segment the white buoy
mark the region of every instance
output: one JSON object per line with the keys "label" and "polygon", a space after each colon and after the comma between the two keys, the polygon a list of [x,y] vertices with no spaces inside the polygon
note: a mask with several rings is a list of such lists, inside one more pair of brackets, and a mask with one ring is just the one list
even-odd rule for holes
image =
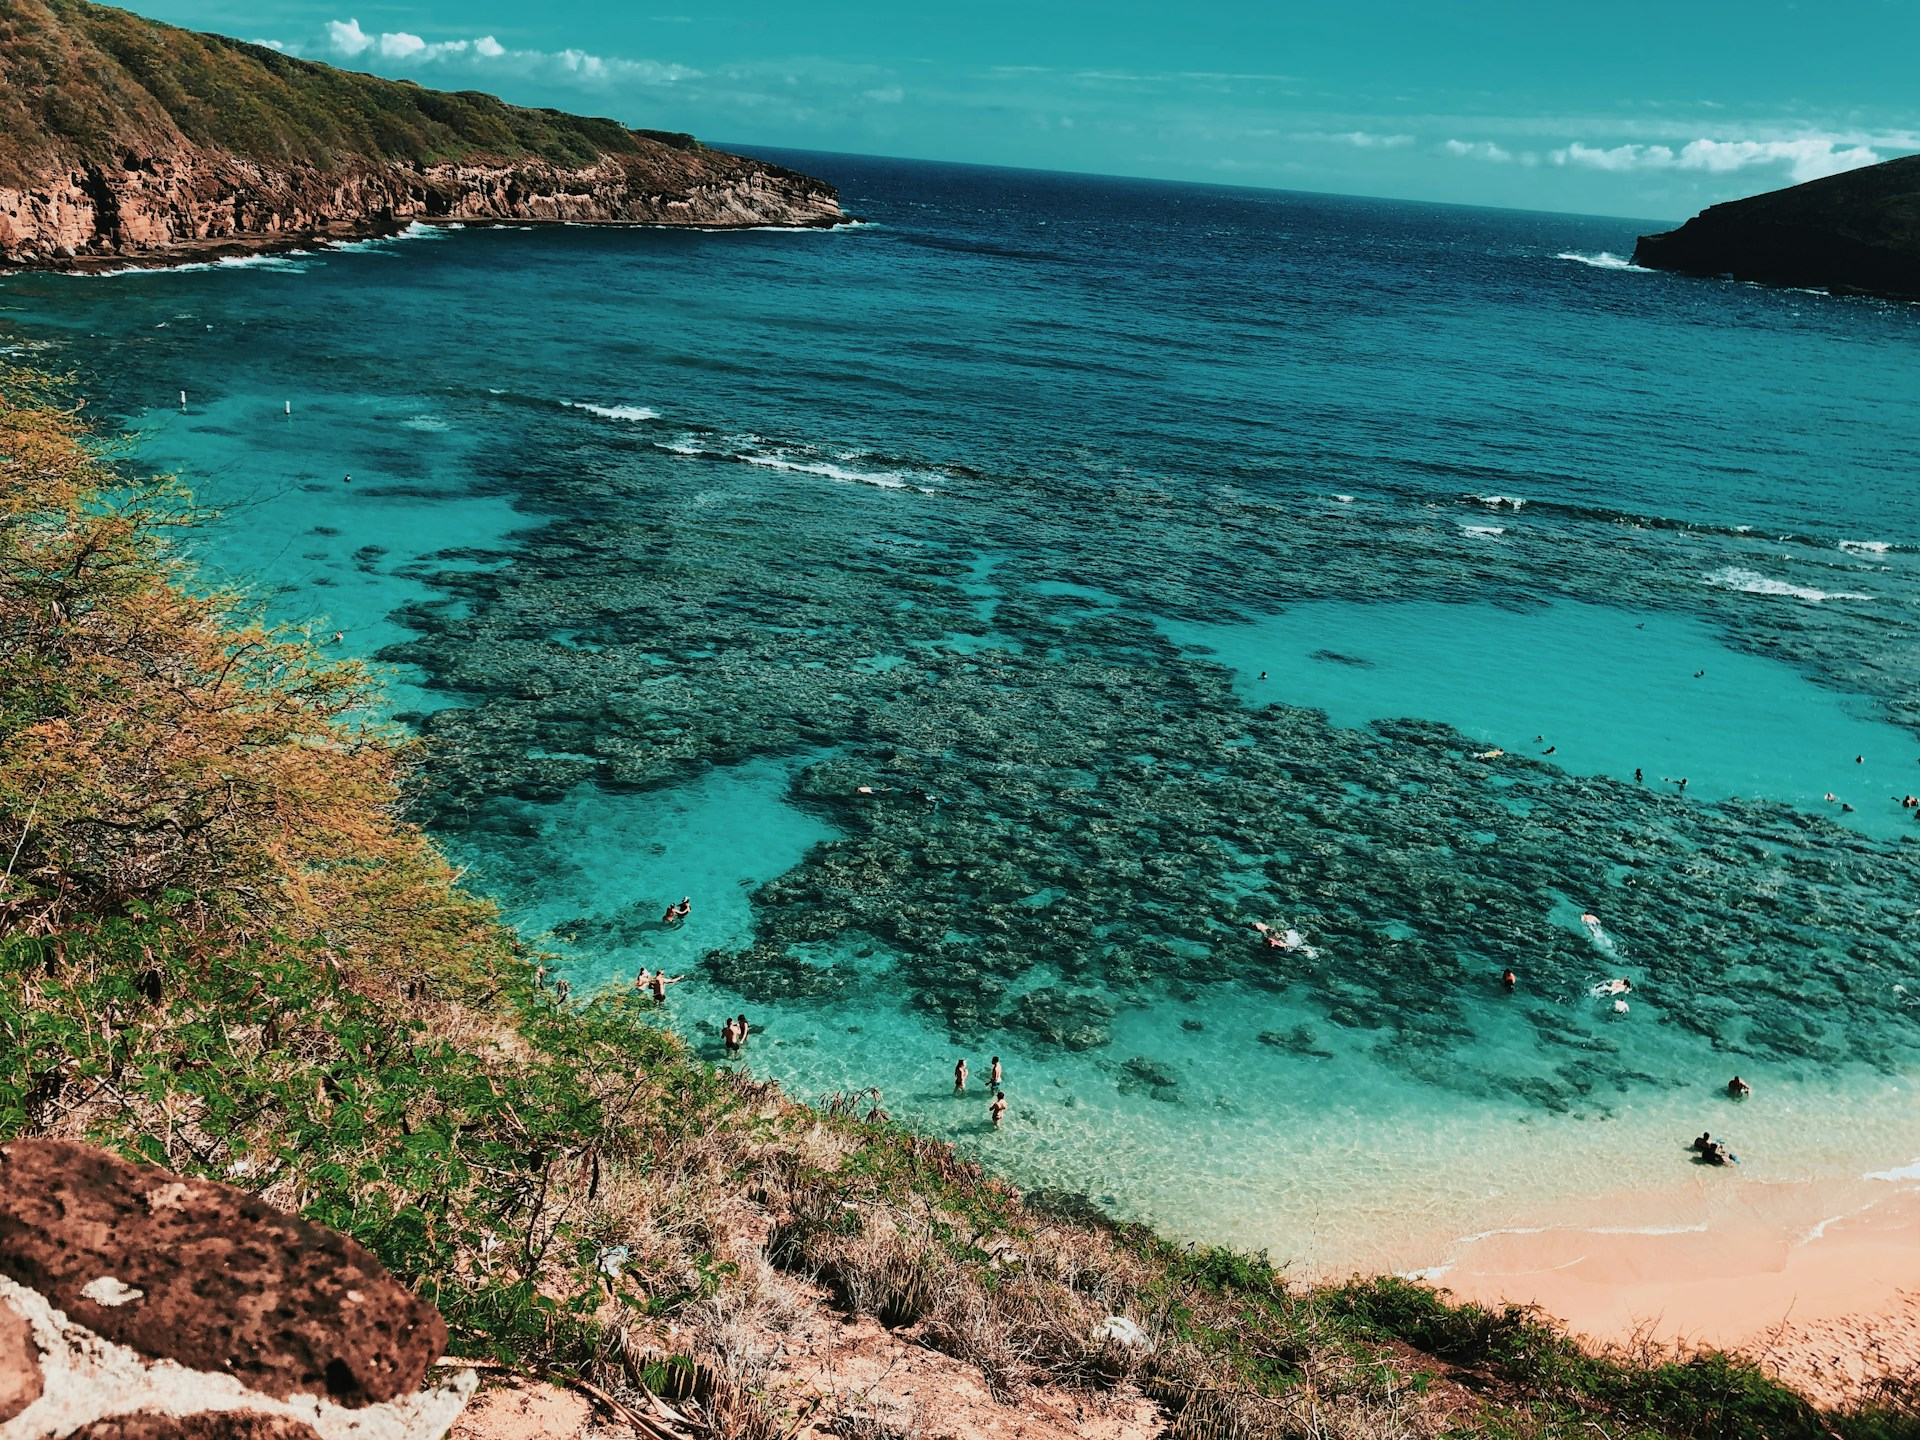
{"label": "white buoy", "polygon": [[291,403],[289,399],[285,404],[285,414],[290,416],[291,412]]}
{"label": "white buoy", "polygon": [[180,407],[184,410],[187,406],[187,393],[183,390],[179,392],[179,399]]}

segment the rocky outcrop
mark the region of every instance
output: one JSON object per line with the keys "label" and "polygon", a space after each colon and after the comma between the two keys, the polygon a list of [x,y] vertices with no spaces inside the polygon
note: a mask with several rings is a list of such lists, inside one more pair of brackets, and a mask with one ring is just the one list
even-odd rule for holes
{"label": "rocky outcrop", "polygon": [[244,1191],[143,1166],[68,1141],[22,1140],[0,1148],[0,1439],[147,1440],[240,1437],[252,1440],[432,1440],[445,1432],[474,1386],[471,1373],[431,1390],[422,1387],[447,1338],[439,1317],[350,1239],[276,1210]]}
{"label": "rocky outcrop", "polygon": [[413,221],[606,223],[727,228],[763,225],[822,227],[844,219],[832,188],[794,173],[709,151],[667,173],[643,157],[609,156],[590,166],[569,169],[543,160],[373,167],[338,175],[306,166],[276,169],[248,161],[192,154],[49,174],[31,188],[0,188],[0,260],[45,268],[82,268],[148,258],[183,259],[392,231]]}
{"label": "rocky outcrop", "polygon": [[524,109],[475,92],[446,94],[293,58],[259,46],[170,27],[84,0],[8,0],[0,9],[0,265],[82,268],[169,261],[387,232],[413,221],[560,222],[718,227],[831,225],[843,219],[833,187],[780,167],[708,149],[683,134],[631,130],[615,121]]}
{"label": "rocky outcrop", "polygon": [[1776,285],[1920,299],[1920,156],[1910,156],[1762,195],[1714,206],[1672,231],[1641,237],[1635,249],[1634,263],[1651,268]]}

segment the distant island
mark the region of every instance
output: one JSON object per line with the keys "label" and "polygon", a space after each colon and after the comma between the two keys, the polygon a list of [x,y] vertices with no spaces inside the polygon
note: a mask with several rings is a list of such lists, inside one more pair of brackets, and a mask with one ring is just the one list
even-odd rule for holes
{"label": "distant island", "polygon": [[294,58],[266,46],[180,29],[83,0],[14,0],[0,12],[0,266],[78,269],[161,263],[391,232],[413,221],[580,222],[727,228],[766,225],[821,228],[844,220],[834,187],[780,167],[708,149],[684,133],[631,130],[616,121],[513,106],[479,92],[444,93]]}
{"label": "distant island", "polygon": [[1909,156],[1761,195],[1710,207],[1675,230],[1639,238],[1633,258],[1641,266],[1702,276],[1723,276],[1768,284],[1920,300],[1920,156]]}

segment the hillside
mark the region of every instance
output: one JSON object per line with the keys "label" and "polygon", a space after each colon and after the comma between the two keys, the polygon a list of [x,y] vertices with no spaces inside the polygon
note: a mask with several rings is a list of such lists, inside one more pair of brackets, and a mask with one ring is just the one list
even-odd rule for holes
{"label": "hillside", "polygon": [[84,0],[7,0],[0,8],[0,262],[40,265],[175,255],[325,236],[373,233],[416,219],[575,221],[711,226],[832,224],[842,218],[831,186],[774,166],[707,149],[683,134],[629,130],[615,121],[516,107],[478,92],[443,93],[294,58],[268,48],[160,24]]}
{"label": "hillside", "polygon": [[1890,1381],[1843,1412],[1819,1412],[1746,1359],[1713,1353],[1587,1354],[1533,1311],[1455,1306],[1429,1288],[1390,1278],[1310,1290],[1255,1256],[1168,1243],[1069,1197],[1025,1197],[953,1151],[891,1122],[871,1092],[798,1105],[742,1064],[701,1060],[635,992],[571,997],[404,814],[414,742],[368,719],[379,702],[363,669],[250,617],[239,597],[207,595],[167,541],[189,508],[179,487],[116,472],[59,384],[0,368],[0,829],[9,857],[0,880],[0,1144],[28,1135],[77,1139],[255,1191],[269,1203],[349,1234],[442,1313],[456,1353],[575,1391],[622,1432],[667,1439],[952,1436],[1396,1440],[1457,1433],[1509,1440],[1886,1440],[1917,1433],[1911,1385]]}
{"label": "hillside", "polygon": [[1677,229],[1640,238],[1633,258],[1637,265],[1702,276],[1720,276],[1775,285],[1859,292],[1898,298],[1920,298],[1920,155],[1900,158],[1761,195],[1710,207]]}

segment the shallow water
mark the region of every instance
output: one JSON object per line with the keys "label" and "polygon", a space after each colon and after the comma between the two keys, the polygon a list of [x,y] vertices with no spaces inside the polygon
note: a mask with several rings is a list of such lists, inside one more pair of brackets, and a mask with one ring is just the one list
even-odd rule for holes
{"label": "shallow water", "polygon": [[[1920,508],[1907,460],[1920,446],[1920,310],[1658,276],[1564,257],[1630,252],[1633,226],[1614,222],[812,157],[874,224],[824,235],[445,230],[345,253],[180,273],[0,281],[0,341],[79,372],[94,404],[135,429],[143,462],[185,470],[220,512],[199,543],[215,573],[260,585],[269,607],[393,668],[396,709],[434,745],[420,812],[481,884],[554,945],[577,988],[627,984],[642,964],[683,975],[669,1010],[714,1058],[722,1015],[754,1016],[750,1062],[808,1094],[861,1087],[1010,1172],[1191,1235],[1258,1245],[1317,1269],[1440,1264],[1450,1241],[1618,1188],[1698,1190],[1684,1140],[1725,1127],[1754,1182],[1902,1171],[1919,1157],[1915,821],[1897,797],[1920,786]],[[1011,1117],[992,1135],[979,1089],[991,1054],[1006,1061]],[[1260,947],[1252,921],[1299,929],[1313,952]],[[1716,1092],[1737,1068],[1760,1089],[1735,1111]],[[1621,974],[1635,983],[1624,1014],[1591,988]],[[967,1055],[975,1090],[951,1096],[952,1061]]]}

